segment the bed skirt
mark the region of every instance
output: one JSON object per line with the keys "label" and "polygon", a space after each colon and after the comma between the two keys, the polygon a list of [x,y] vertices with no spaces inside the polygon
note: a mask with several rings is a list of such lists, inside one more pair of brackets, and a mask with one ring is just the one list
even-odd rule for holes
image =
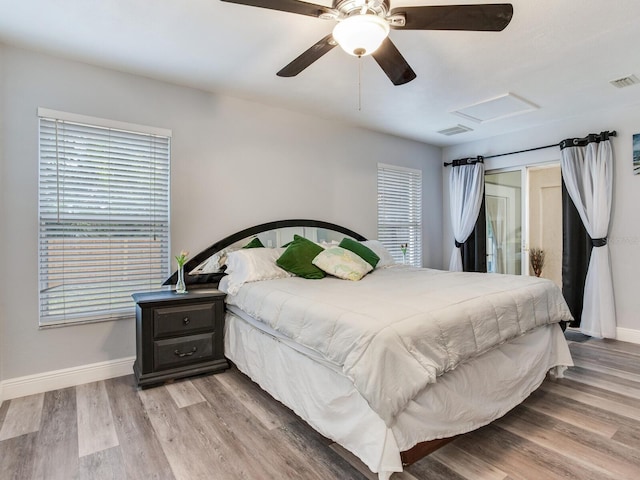
{"label": "bed skirt", "polygon": [[[439,377],[437,382],[422,390],[399,416],[389,429],[354,387],[352,381],[334,367],[317,361],[285,344],[274,336],[257,328],[238,316],[227,311],[225,326],[225,355],[245,374],[276,399],[290,408],[316,430],[353,453],[382,480],[388,479],[392,473],[402,471],[401,453],[421,442],[450,437],[477,429],[500,417],[519,404],[540,385],[550,370],[559,376],[565,367],[573,365],[563,333],[557,324],[543,326],[499,346]],[[498,377],[500,389],[494,388]]]}

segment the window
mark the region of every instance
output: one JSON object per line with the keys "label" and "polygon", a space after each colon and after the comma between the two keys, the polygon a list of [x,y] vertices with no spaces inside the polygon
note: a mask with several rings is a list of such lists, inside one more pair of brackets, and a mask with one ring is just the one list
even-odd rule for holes
{"label": "window", "polygon": [[129,318],[135,313],[131,294],[136,291],[157,289],[169,274],[169,187],[170,131],[120,123],[43,109],[39,109],[39,302],[41,326]]}
{"label": "window", "polygon": [[[421,205],[422,179],[420,170],[406,168],[382,164],[378,164],[378,238],[390,252],[396,261],[415,266],[422,266],[422,220]],[[407,244],[406,258],[400,245]]]}

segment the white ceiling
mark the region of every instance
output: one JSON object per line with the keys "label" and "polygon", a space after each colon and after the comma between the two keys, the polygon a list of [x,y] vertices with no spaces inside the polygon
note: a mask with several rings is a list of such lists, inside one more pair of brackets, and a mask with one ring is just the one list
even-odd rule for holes
{"label": "white ceiling", "polygon": [[[417,74],[417,79],[403,86],[394,86],[370,56],[359,60],[336,48],[294,78],[279,78],[274,73],[331,31],[335,22],[310,17],[211,0],[0,0],[0,43],[39,50],[77,60],[206,90],[224,93],[325,117],[441,146],[467,142],[591,112],[608,106],[640,103],[640,84],[618,90],[609,81],[634,73],[640,77],[640,0],[513,0],[514,18],[504,32],[391,31],[390,37]],[[509,93],[541,107],[537,110],[480,124],[449,112]],[[491,3],[474,0],[391,0],[391,7],[467,3]],[[461,124],[475,130],[447,138],[436,131]],[[332,0],[317,0],[318,4],[330,6]],[[360,86],[358,80],[358,61],[362,64]],[[357,107],[360,90],[361,110]]]}

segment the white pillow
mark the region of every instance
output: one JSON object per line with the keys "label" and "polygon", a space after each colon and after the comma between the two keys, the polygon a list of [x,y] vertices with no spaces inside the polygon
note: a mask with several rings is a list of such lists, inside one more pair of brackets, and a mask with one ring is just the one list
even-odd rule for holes
{"label": "white pillow", "polygon": [[227,267],[226,271],[228,279],[227,282],[228,288],[227,293],[231,295],[235,295],[244,283],[252,282],[271,279],[291,277],[290,273],[277,266],[276,261],[284,252],[285,248],[251,248],[249,249],[242,249],[228,253],[225,263]]}
{"label": "white pillow", "polygon": [[375,268],[382,268],[397,264],[393,258],[390,253],[382,243],[378,240],[366,240],[366,241],[359,242],[366,246],[374,252],[380,259]]}
{"label": "white pillow", "polygon": [[372,266],[356,254],[348,250],[338,246],[334,246],[326,249],[318,254],[311,262],[325,272],[339,278],[357,281],[373,269]]}

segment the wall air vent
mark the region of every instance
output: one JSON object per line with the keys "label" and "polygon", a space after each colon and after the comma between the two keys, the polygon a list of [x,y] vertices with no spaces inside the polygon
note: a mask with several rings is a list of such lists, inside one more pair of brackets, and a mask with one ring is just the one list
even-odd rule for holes
{"label": "wall air vent", "polygon": [[634,85],[640,83],[640,81],[634,74],[610,81],[611,84],[617,88],[622,88]]}
{"label": "wall air vent", "polygon": [[464,125],[458,124],[456,126],[438,131],[437,132],[437,133],[449,136],[455,135],[470,131],[473,131],[473,129]]}

